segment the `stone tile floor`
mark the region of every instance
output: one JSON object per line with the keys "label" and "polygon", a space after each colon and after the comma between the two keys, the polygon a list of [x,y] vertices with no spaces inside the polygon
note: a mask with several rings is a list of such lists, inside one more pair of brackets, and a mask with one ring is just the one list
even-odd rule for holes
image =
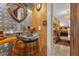
{"label": "stone tile floor", "polygon": [[70,56],[70,47],[68,46],[58,44],[54,44],[53,47],[53,56]]}

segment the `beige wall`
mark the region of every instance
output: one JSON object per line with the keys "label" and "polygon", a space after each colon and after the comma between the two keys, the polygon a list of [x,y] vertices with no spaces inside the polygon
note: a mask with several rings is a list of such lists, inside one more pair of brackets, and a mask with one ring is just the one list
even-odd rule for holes
{"label": "beige wall", "polygon": [[41,27],[40,34],[39,43],[40,51],[40,55],[47,55],[47,26],[43,26],[43,21],[46,20],[47,22],[47,4],[42,4],[42,9],[41,7],[40,11],[37,11],[36,9],[36,5],[34,3],[32,6],[32,26],[36,28],[37,31],[39,26]]}

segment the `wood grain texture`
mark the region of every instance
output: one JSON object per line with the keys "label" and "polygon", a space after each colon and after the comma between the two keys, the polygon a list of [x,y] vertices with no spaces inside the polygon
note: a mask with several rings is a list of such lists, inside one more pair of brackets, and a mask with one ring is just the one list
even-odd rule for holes
{"label": "wood grain texture", "polygon": [[70,31],[71,33],[70,36],[71,34],[70,39],[70,55],[73,56],[79,56],[79,18],[78,20],[79,16],[79,4],[75,3],[70,4],[71,7],[70,12],[71,10],[70,16],[71,24],[70,24],[71,26]]}
{"label": "wood grain texture", "polygon": [[37,12],[36,7],[36,5],[34,3],[32,6],[32,26],[36,28],[37,32],[38,30],[39,25],[41,28],[40,32],[39,30],[40,34],[40,37],[38,43],[39,41],[39,45],[40,55],[44,56],[47,55],[47,26],[43,26],[43,21],[46,20],[47,22],[47,4],[44,4],[43,2],[42,7],[39,12],[38,10]]}

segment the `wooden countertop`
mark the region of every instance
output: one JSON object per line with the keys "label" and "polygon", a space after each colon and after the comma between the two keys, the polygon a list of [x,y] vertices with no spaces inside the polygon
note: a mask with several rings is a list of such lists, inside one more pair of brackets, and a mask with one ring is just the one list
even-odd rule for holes
{"label": "wooden countertop", "polygon": [[15,36],[11,36],[13,37],[8,37],[2,40],[0,40],[0,44],[3,44],[13,42],[17,39]]}

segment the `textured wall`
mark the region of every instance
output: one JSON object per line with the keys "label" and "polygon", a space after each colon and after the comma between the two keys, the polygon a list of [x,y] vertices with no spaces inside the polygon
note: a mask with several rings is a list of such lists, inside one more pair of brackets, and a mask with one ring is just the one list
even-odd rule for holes
{"label": "textured wall", "polygon": [[[9,14],[7,10],[6,4],[2,3],[4,4],[0,4],[0,26],[2,25],[7,28],[4,28],[8,30],[12,29],[13,31],[13,29],[17,31],[18,27],[18,23],[13,19],[12,18]],[[12,43],[5,43],[7,44],[0,45],[0,56],[3,55],[1,56],[6,55],[4,56],[8,55],[11,55]],[[29,9],[28,10],[28,15],[26,19],[22,22],[22,25],[25,27],[33,25],[32,24],[32,12],[31,8]],[[23,29],[22,27],[21,29]],[[0,28],[0,29],[1,29],[2,28]]]}
{"label": "textured wall", "polygon": [[[8,27],[12,28],[14,24],[15,31],[16,30],[18,29],[18,23],[13,19],[12,18],[9,14],[7,10],[6,4],[0,4],[0,15],[1,13],[0,17],[0,21],[4,21],[2,22],[6,25],[4,26],[7,26],[8,29]],[[32,10],[30,9],[28,9],[28,15],[26,19],[21,23],[24,27],[31,26],[32,22]],[[10,24],[9,26],[7,25]],[[23,29],[22,27],[21,29]]]}
{"label": "textured wall", "polygon": [[42,4],[42,9],[41,7],[40,11],[38,11],[36,10],[36,6],[37,5],[33,4],[32,11],[32,26],[36,28],[37,31],[40,25],[41,29],[40,32],[39,45],[40,51],[40,55],[47,55],[47,26],[43,26],[43,21],[46,20],[47,22],[47,4]]}

